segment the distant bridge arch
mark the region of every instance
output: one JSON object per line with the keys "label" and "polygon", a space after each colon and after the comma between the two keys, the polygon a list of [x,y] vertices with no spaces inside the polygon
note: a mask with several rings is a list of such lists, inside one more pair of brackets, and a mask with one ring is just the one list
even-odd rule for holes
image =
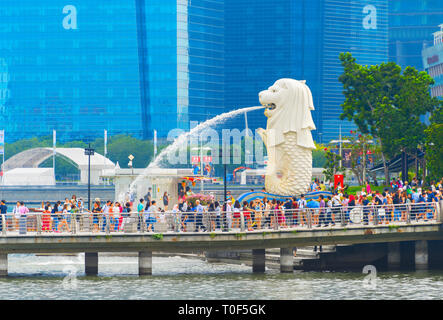
{"label": "distant bridge arch", "polygon": [[[52,148],[33,148],[21,152],[8,159],[4,164],[4,172],[17,168],[38,168],[42,163],[53,155],[54,149]],[[56,155],[60,156],[71,163],[79,169],[81,174],[81,183],[88,183],[88,156],[86,156],[83,148],[55,148]],[[103,169],[112,169],[116,166],[112,161],[100,154],[95,152],[94,156],[91,156],[91,184],[99,184],[100,175]]]}

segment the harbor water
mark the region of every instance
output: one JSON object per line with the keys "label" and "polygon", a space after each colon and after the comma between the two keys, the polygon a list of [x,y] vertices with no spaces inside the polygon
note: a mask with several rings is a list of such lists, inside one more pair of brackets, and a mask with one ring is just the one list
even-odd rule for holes
{"label": "harbor water", "polygon": [[276,269],[267,269],[265,274],[253,274],[249,265],[213,264],[202,260],[176,256],[166,257],[153,257],[153,276],[138,277],[138,257],[100,256],[98,276],[84,276],[84,255],[72,256],[38,256],[31,254],[10,254],[8,260],[10,276],[0,279],[0,299],[24,299],[28,300],[47,299],[99,299],[112,300],[116,299],[131,300],[145,299],[204,300],[224,299],[233,300],[251,299],[278,300],[321,300],[350,299],[369,300],[443,299],[443,272],[381,272],[373,275],[356,272],[307,272],[297,271],[292,274],[282,274]]}

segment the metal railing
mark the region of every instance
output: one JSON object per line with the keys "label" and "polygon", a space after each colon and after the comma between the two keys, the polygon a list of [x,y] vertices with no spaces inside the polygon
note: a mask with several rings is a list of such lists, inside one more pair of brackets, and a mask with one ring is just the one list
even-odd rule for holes
{"label": "metal railing", "polygon": [[17,215],[10,213],[1,215],[0,236],[35,234],[39,235],[48,234],[117,233],[155,233],[178,232],[207,232],[230,231],[253,232],[259,230],[310,229],[324,227],[339,228],[345,226],[386,225],[411,224],[440,221],[440,210],[437,202],[426,203],[387,205],[377,206],[373,205],[349,207],[328,207],[318,208],[259,210],[239,210],[227,212],[159,212],[155,213],[147,212],[139,213],[135,212],[127,213],[59,213],[35,212],[24,215]]}

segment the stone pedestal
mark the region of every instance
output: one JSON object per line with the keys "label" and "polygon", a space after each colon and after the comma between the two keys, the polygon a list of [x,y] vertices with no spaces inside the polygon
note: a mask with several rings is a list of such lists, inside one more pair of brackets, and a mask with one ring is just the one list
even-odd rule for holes
{"label": "stone pedestal", "polygon": [[387,258],[387,266],[388,270],[399,270],[401,266],[400,242],[392,242],[388,243]]}
{"label": "stone pedestal", "polygon": [[2,253],[1,255],[0,253],[0,277],[4,277],[8,275],[8,254],[6,254]]}
{"label": "stone pedestal", "polygon": [[415,241],[415,269],[418,270],[428,270],[429,258],[428,248],[428,244],[426,240],[417,240],[419,241]]}
{"label": "stone pedestal", "polygon": [[94,276],[98,274],[98,253],[96,252],[86,252],[85,255],[85,271],[86,275],[90,276]]}
{"label": "stone pedestal", "polygon": [[264,273],[265,271],[265,249],[253,249],[252,252],[252,261],[253,273]]}
{"label": "stone pedestal", "polygon": [[143,252],[139,252],[139,274],[140,276],[145,275],[152,275],[152,252],[150,251],[141,251]]}
{"label": "stone pedestal", "polygon": [[281,248],[280,251],[280,271],[283,273],[291,273],[294,271],[293,248]]}

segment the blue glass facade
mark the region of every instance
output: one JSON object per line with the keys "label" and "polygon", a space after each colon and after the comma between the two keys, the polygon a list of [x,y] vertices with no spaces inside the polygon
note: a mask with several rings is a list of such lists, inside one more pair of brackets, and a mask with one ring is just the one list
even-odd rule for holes
{"label": "blue glass facade", "polygon": [[[269,87],[278,78],[289,77],[306,81],[313,94],[315,108],[313,119],[317,127],[313,134],[315,141],[327,142],[338,137],[340,123],[344,133],[355,127],[351,122],[338,120],[343,100],[342,85],[337,79],[343,71],[338,57],[341,52],[351,52],[361,64],[376,64],[387,61],[388,54],[387,47],[388,39],[387,0],[333,0],[311,1],[306,0],[294,1],[281,0],[271,1],[240,0],[226,2],[226,63],[230,66],[226,70],[226,106],[231,109],[258,104],[258,92]],[[265,126],[265,119],[260,111],[249,116],[250,128]],[[235,124],[239,127],[245,126],[240,118]]]}
{"label": "blue glass facade", "polygon": [[[283,78],[306,79],[313,92],[314,104],[319,105],[321,50],[321,20],[322,2],[281,0],[269,1],[244,0],[236,1],[230,0],[225,2],[226,46],[226,70],[225,103],[228,110],[259,105],[258,93],[272,85],[278,79]],[[266,126],[266,119],[263,115],[263,111],[255,111],[247,115],[250,129]],[[240,117],[235,121],[231,121],[231,125],[238,128],[245,128],[244,117]],[[313,116],[317,123],[317,110]]]}
{"label": "blue glass facade", "polygon": [[433,33],[434,36],[433,45],[424,49],[422,52],[423,64],[424,68],[434,80],[434,84],[431,88],[431,96],[436,97],[443,98],[443,24],[439,24],[439,30]]}
{"label": "blue glass facade", "polygon": [[443,22],[443,1],[439,0],[389,0],[389,59],[396,62],[403,68],[407,66],[413,66],[419,70],[424,70],[422,59],[422,51],[425,46],[432,46],[433,38],[432,33],[435,32],[436,27]]}
{"label": "blue glass facade", "polygon": [[0,8],[0,55],[7,67],[7,81],[8,99],[4,102],[2,112],[2,125],[6,132],[6,138],[8,142],[22,138],[43,135],[51,135],[53,129],[57,130],[57,137],[61,139],[70,139],[103,136],[103,130],[110,127],[114,133],[128,132],[128,128],[139,135],[142,131],[141,122],[137,52],[137,30],[135,20],[135,2],[101,0],[91,1],[75,1],[75,5],[62,0],[21,0],[19,6],[15,0],[2,0]]}
{"label": "blue glass facade", "polygon": [[[351,52],[361,64],[377,64],[391,59],[403,65],[410,64],[422,69],[421,51],[424,43],[429,42],[443,12],[443,3],[439,0],[198,0],[74,0],[21,0],[19,6],[15,0],[2,0],[0,8],[0,119],[8,142],[26,137],[48,135],[55,129],[58,138],[63,140],[101,137],[105,128],[110,135],[124,133],[151,139],[155,129],[161,139],[173,128],[189,129],[193,121],[203,121],[225,111],[258,104],[258,92],[272,85],[275,80],[285,77],[306,80],[313,93],[315,109],[313,117],[318,129],[312,133],[316,141],[327,142],[338,137],[340,124],[344,134],[354,127],[351,122],[338,120],[343,99],[342,86],[337,80],[342,71],[338,57],[341,52]],[[266,126],[266,120],[261,110],[247,115],[250,129]],[[244,117],[239,117],[224,125],[244,129]]]}
{"label": "blue glass facade", "polygon": [[349,131],[355,129],[354,123],[347,121],[339,121],[338,118],[342,111],[341,105],[344,99],[342,94],[343,86],[337,79],[344,72],[338,57],[341,52],[351,52],[359,64],[368,65],[378,64],[387,61],[388,55],[387,45],[388,41],[388,23],[387,19],[388,11],[386,0],[360,0],[356,1],[342,0],[325,0],[324,4],[323,33],[324,31],[322,61],[322,85],[320,105],[320,120],[318,124],[322,138],[316,141],[328,142],[339,137],[340,124],[343,135],[349,135]]}
{"label": "blue glass facade", "polygon": [[64,140],[101,137],[105,128],[110,135],[124,133],[146,138],[152,137],[154,128],[164,138],[172,128],[188,129],[190,120],[200,121],[224,111],[224,50],[223,1],[211,0],[135,0],[131,1],[113,0],[80,0],[69,2],[62,0],[22,0],[19,5],[14,0],[3,0],[0,7],[0,71],[2,75],[0,85],[0,119],[8,142],[22,138],[52,134],[53,129],[57,130],[57,138]]}

